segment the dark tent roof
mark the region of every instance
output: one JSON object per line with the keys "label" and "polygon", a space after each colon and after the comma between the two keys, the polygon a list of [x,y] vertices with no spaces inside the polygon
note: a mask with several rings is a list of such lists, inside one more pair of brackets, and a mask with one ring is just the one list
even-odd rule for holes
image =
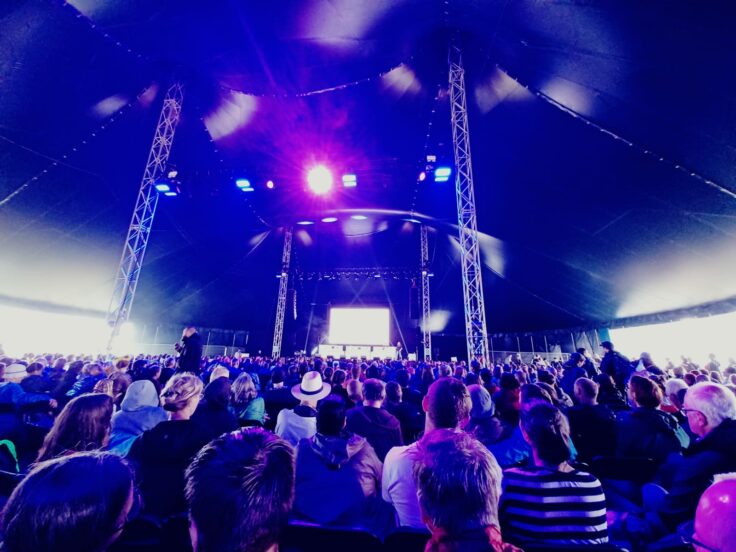
{"label": "dark tent roof", "polygon": [[[186,84],[184,110],[171,158],[180,173],[184,195],[161,201],[132,316],[149,320],[194,321],[213,326],[267,329],[273,318],[283,226],[337,212],[341,223],[297,228],[294,263],[303,271],[352,266],[418,266],[418,230],[404,219],[418,217],[432,226],[433,307],[451,313],[447,331],[462,331],[461,286],[454,242],[456,217],[452,184],[416,181],[427,153],[451,164],[452,148],[446,92],[448,42],[457,39],[464,49],[479,223],[486,267],[485,289],[490,331],[520,331],[579,326],[732,299],[736,296],[736,49],[736,11],[726,1],[702,7],[695,2],[419,1],[279,0],[256,2],[74,0],[69,3],[11,0],[0,6],[0,295],[104,311],[166,84],[176,77]],[[316,303],[390,300],[405,310],[409,300],[406,283],[370,284],[358,289],[297,287],[302,313]],[[358,176],[359,186],[319,201],[303,193],[304,166],[315,160]],[[374,208],[364,226],[344,228],[349,214]],[[244,195],[233,186],[236,177],[249,177],[258,190]]]}

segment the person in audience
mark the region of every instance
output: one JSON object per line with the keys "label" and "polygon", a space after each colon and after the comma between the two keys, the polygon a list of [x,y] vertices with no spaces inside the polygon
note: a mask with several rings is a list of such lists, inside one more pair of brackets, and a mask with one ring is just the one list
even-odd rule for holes
{"label": "person in audience", "polygon": [[386,384],[386,400],[383,407],[400,422],[403,443],[407,444],[415,441],[419,432],[423,429],[423,419],[421,411],[414,404],[404,400],[402,386],[396,381],[391,381]]}
{"label": "person in audience", "polygon": [[74,398],[63,408],[43,442],[36,461],[40,462],[76,452],[99,450],[106,446],[110,436],[113,407],[112,399],[108,395],[97,393],[91,393]]}
{"label": "person in audience", "polygon": [[505,373],[501,375],[499,382],[499,390],[492,396],[498,418],[506,427],[511,428],[518,427],[520,402],[520,390],[521,386],[517,378],[513,374]]}
{"label": "person in audience", "polygon": [[272,374],[271,381],[271,388],[265,391],[263,396],[265,404],[266,414],[266,427],[270,429],[274,429],[278,415],[281,410],[294,408],[299,404],[299,400],[292,395],[290,388],[286,387],[284,383],[285,379],[284,371],[280,368],[275,368]]}
{"label": "person in audience", "polygon": [[418,444],[413,474],[422,519],[431,533],[424,552],[475,551],[489,551],[497,552],[517,550],[503,542],[499,525],[498,509],[502,472],[492,454],[479,442],[468,434],[450,429],[438,429],[425,435]]}
{"label": "person in audience", "polygon": [[277,552],[280,535],[288,520],[294,498],[294,464],[293,449],[287,442],[262,428],[251,427],[241,429],[217,438],[200,450],[186,471],[186,493],[190,522],[190,535],[194,552]]}
{"label": "person in audience", "polygon": [[171,378],[164,389],[161,396],[163,407],[169,414],[170,418],[143,432],[131,445],[128,456],[133,463],[137,473],[144,502],[145,513],[160,518],[183,513],[186,509],[183,491],[184,487],[184,471],[193,457],[211,438],[211,431],[201,426],[191,419],[200,401],[203,389],[203,384],[199,377],[191,373],[179,373]]}
{"label": "person in audience", "polygon": [[619,390],[623,390],[630,376],[634,369],[631,365],[629,359],[614,349],[613,343],[609,341],[602,341],[600,345],[603,355],[600,365],[600,369],[601,373],[609,375],[613,380]]}
{"label": "person in audience", "polygon": [[264,399],[257,396],[257,392],[252,377],[247,372],[243,372],[237,378],[233,384],[232,388],[233,392],[233,405],[238,422],[242,425],[265,425],[266,412]]}
{"label": "person in audience", "polygon": [[298,517],[324,525],[336,525],[360,527],[377,534],[385,533],[388,518],[387,511],[380,499],[382,465],[373,448],[365,438],[346,430],[346,408],[340,397],[329,397],[320,402],[317,417],[317,433],[311,438],[301,440],[296,449],[296,478],[294,511]]}
{"label": "person in audience", "polygon": [[681,412],[682,402],[678,393],[682,390],[687,390],[688,388],[687,384],[682,379],[672,378],[674,379],[667,380],[664,385],[664,398],[662,406],[662,410],[671,414],[672,414],[680,421],[684,420],[685,416]]}
{"label": "person in audience", "polygon": [[696,510],[693,536],[687,540],[691,543],[696,552],[736,552],[736,499],[736,479],[729,477],[716,482],[703,493],[700,499]]}
{"label": "person in audience", "polygon": [[593,380],[599,385],[599,391],[597,401],[598,403],[607,407],[615,413],[630,409],[623,395],[616,386],[613,379],[610,375],[601,373],[596,376]]}
{"label": "person in audience", "polygon": [[147,380],[141,380],[132,383],[127,390],[121,404],[121,409],[113,414],[111,423],[112,427],[108,449],[124,457],[128,452],[134,440],[145,431],[153,428],[160,423],[168,419],[166,412],[160,405],[159,398],[153,383]]}
{"label": "person in audience", "polygon": [[73,386],[65,393],[68,399],[76,397],[86,393],[92,392],[97,382],[105,378],[101,365],[97,363],[90,363],[84,365],[80,374]]}
{"label": "person in audience", "polygon": [[582,356],[585,362],[582,366],[586,373],[586,377],[592,379],[596,376],[598,372],[593,362],[590,358],[587,353],[587,349],[583,347],[576,349],[577,353]]}
{"label": "person in audience", "polygon": [[574,394],[577,405],[566,411],[570,426],[572,439],[578,452],[578,460],[589,463],[595,456],[611,456],[615,454],[616,448],[616,416],[607,406],[598,404],[597,400],[599,385],[587,378],[579,378],[574,384]]}
{"label": "person in audience", "polygon": [[361,380],[357,379],[350,379],[347,384],[347,393],[348,397],[346,403],[348,409],[351,409],[362,404],[363,402],[363,384]]}
{"label": "person in audience", "polygon": [[285,409],[280,411],[277,418],[275,433],[294,446],[298,445],[299,439],[312,437],[316,432],[316,410],[318,401],[328,396],[331,391],[331,385],[323,383],[320,373],[316,371],[311,371],[304,374],[301,383],[292,387],[291,393],[301,403],[291,410]]}
{"label": "person in audience", "polygon": [[177,346],[179,353],[179,358],[177,372],[181,373],[188,372],[199,374],[200,370],[200,365],[203,349],[201,337],[194,326],[188,326],[183,330],[181,341]]}
{"label": "person in audience", "polygon": [[204,389],[203,398],[192,416],[192,420],[210,432],[210,437],[214,438],[224,433],[233,431],[239,427],[237,419],[230,409],[230,404],[232,396],[231,381],[225,377],[218,377],[211,381]]}
{"label": "person in audience", "polygon": [[84,362],[80,360],[75,361],[70,363],[62,378],[61,378],[52,392],[52,395],[59,404],[63,406],[70,399],[67,395],[67,392],[71,390],[80,374],[84,366]]}
{"label": "person in audience", "polygon": [[575,469],[570,463],[570,432],[567,420],[560,410],[547,403],[538,401],[522,407],[520,420],[522,434],[532,449],[533,466],[525,468],[511,468],[504,472],[500,511],[502,532],[506,539],[517,545],[537,544],[559,546],[578,544],[595,545],[607,542],[606,500],[600,482],[592,475]]}
{"label": "person in audience", "polygon": [[489,447],[498,441],[503,436],[503,428],[501,424],[495,416],[495,408],[490,394],[485,388],[476,384],[468,386],[468,390],[472,403],[469,419],[465,427],[465,431],[475,436],[480,442]]}
{"label": "person in audience", "polygon": [[[399,525],[422,529],[426,527],[417,501],[417,489],[412,470],[419,444],[415,443],[407,446],[394,447],[387,454],[384,463],[382,481],[382,498],[394,507],[399,519]],[[442,378],[432,384],[423,400],[422,406],[425,413],[425,436],[435,429],[449,429],[457,431],[467,422],[472,405],[470,396],[464,384],[453,378]]]}
{"label": "person in audience", "polygon": [[386,397],[385,385],[381,380],[372,378],[364,380],[363,387],[364,400],[362,405],[349,410],[347,414],[347,430],[366,438],[382,462],[391,447],[403,445],[401,427],[398,419],[382,408],[383,403]]}
{"label": "person in audience", "polygon": [[674,417],[659,409],[662,401],[662,392],[658,385],[648,378],[635,375],[630,378],[628,385],[629,400],[636,406],[633,411],[619,413],[617,419],[617,455],[627,457],[650,458],[659,463],[663,463],[669,454],[679,452],[689,444],[689,438],[679,425]]}
{"label": "person in audience", "polygon": [[43,394],[50,393],[53,387],[53,384],[51,380],[43,375],[43,365],[39,362],[32,362],[26,369],[26,377],[21,380],[20,384],[24,391],[31,393]]}
{"label": "person in audience", "polygon": [[586,360],[584,356],[574,352],[563,366],[563,374],[560,383],[562,390],[569,396],[574,396],[574,384],[578,379],[586,376],[587,374],[584,368]]}
{"label": "person in audience", "polygon": [[97,452],[88,452],[69,455],[37,464],[13,491],[2,512],[0,524],[2,535],[2,550],[6,552],[98,552],[106,550],[120,536],[127,521],[135,516],[135,491],[132,474],[124,460],[113,454]]}
{"label": "person in audience", "polygon": [[336,369],[333,374],[331,382],[332,388],[332,394],[341,397],[343,401],[347,402],[348,396],[347,390],[345,387],[346,379],[346,374],[344,370],[340,369]]}
{"label": "person in audience", "polygon": [[24,390],[20,383],[26,376],[25,366],[21,364],[9,364],[3,371],[3,380],[0,384],[0,439],[9,440],[18,448],[25,448],[30,446],[30,440],[24,425],[24,416],[31,413],[47,414],[58,407],[57,401],[47,394],[41,393],[31,393]]}

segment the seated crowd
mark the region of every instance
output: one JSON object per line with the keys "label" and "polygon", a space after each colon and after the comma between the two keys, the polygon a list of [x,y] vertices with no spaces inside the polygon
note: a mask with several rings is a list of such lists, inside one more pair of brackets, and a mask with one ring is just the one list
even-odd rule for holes
{"label": "seated crowd", "polygon": [[513,356],[487,367],[478,362],[327,360],[316,358],[215,357],[184,364],[167,355],[115,359],[50,355],[0,359],[0,530],[3,552],[125,550],[132,527],[144,520],[158,527],[184,523],[184,540],[160,549],[205,551],[277,551],[289,522],[361,529],[383,539],[400,529],[426,533],[425,551],[511,551],[537,547],[599,546],[611,542],[631,550],[680,550],[689,541],[698,550],[736,551],[736,481],[725,475],[736,470],[736,365],[721,367],[714,358],[702,368],[685,359],[681,365],[658,368],[647,353],[632,362],[604,341],[600,360],[579,349],[564,363],[535,358],[528,364]]}

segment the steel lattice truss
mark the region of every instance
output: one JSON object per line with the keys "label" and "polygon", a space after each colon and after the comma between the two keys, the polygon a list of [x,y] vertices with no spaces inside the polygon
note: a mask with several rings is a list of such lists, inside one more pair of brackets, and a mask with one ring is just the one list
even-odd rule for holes
{"label": "steel lattice truss", "polygon": [[477,358],[487,362],[489,349],[487,336],[477,224],[469,133],[464,71],[460,49],[452,45],[449,54],[449,76],[453,141],[456,170],[456,191],[463,286],[465,322],[468,356],[469,360]]}
{"label": "steel lattice truss", "polygon": [[164,173],[170,154],[176,128],[179,121],[183,102],[183,86],[179,83],[173,83],[167,91],[142,179],[120,262],[113,294],[108,311],[108,321],[112,328],[111,336],[108,345],[109,350],[123,323],[128,320],[147,246],[158,201],[158,193],[154,187],[157,179]]}
{"label": "steel lattice truss", "polygon": [[329,270],[317,271],[295,271],[294,276],[296,280],[303,281],[315,280],[319,281],[348,280],[383,279],[388,280],[416,280],[419,275],[419,271],[415,268],[362,267],[355,268],[338,268]]}
{"label": "steel lattice truss", "polygon": [[288,289],[289,270],[290,264],[293,229],[289,226],[285,231],[282,258],[282,266],[280,274],[279,290],[273,343],[272,358],[279,358],[282,344]]}
{"label": "steel lattice truss", "polygon": [[422,332],[422,340],[424,359],[430,361],[432,352],[431,343],[430,318],[430,296],[429,277],[430,279],[429,264],[428,233],[426,225],[422,225],[420,233],[421,249],[421,281],[422,303],[422,320],[421,324]]}

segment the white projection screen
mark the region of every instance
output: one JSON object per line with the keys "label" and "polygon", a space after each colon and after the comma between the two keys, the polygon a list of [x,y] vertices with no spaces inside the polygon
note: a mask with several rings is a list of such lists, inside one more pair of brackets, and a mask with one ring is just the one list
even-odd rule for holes
{"label": "white projection screen", "polygon": [[330,344],[348,345],[372,345],[389,346],[389,332],[390,320],[388,308],[330,308],[329,340]]}

